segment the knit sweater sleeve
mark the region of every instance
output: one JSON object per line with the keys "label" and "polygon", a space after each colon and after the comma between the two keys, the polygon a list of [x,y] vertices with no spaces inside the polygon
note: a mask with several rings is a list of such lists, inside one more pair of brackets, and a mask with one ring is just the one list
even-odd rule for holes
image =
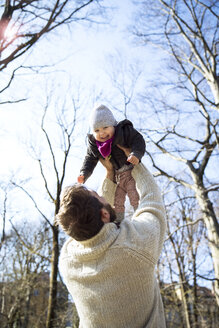
{"label": "knit sweater sleeve", "polygon": [[163,216],[165,211],[164,212],[164,207],[162,198],[160,190],[152,175],[141,162],[140,164],[135,166],[132,171],[132,174],[136,182],[136,187],[138,191],[140,199],[139,204],[139,209],[147,207],[148,212],[150,207],[150,212],[156,215],[160,215]]}
{"label": "knit sweater sleeve", "polygon": [[[136,182],[136,188],[139,194],[139,205],[130,222],[129,220],[124,220],[121,226],[121,239],[124,231],[126,236],[127,244],[130,248],[137,248],[140,253],[148,258],[155,264],[159,258],[163,245],[166,228],[166,219],[165,210],[160,190],[151,174],[141,162],[132,169],[132,174]],[[101,190],[99,192],[105,199],[113,207],[116,187],[116,184],[106,178],[103,182]]]}
{"label": "knit sweater sleeve", "polygon": [[104,197],[108,204],[109,203],[113,208],[114,204],[114,201],[116,188],[117,186],[114,182],[107,178],[105,178],[103,182],[101,187],[98,192],[102,197]]}
{"label": "knit sweater sleeve", "polygon": [[138,208],[135,213],[132,219],[132,222],[137,235],[140,240],[144,240],[144,246],[147,251],[154,258],[155,262],[158,260],[160,253],[162,249],[164,239],[166,227],[166,219],[165,210],[160,190],[156,183],[152,174],[148,171],[144,165],[140,163],[132,169],[132,174],[136,182],[136,188],[139,194],[140,199]]}

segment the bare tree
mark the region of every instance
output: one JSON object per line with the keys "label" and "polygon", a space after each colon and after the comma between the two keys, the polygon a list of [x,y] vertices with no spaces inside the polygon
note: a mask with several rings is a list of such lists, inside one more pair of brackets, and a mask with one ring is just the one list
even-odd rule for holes
{"label": "bare tree", "polygon": [[6,224],[7,205],[7,189],[3,188],[1,188],[1,189],[3,196],[3,206],[1,207],[2,209],[1,213],[2,221],[2,229],[1,233],[0,250],[6,238],[6,234],[5,230]]}
{"label": "bare tree", "polygon": [[206,238],[206,228],[204,224],[197,208],[196,199],[190,195],[189,191],[179,186],[175,191],[176,195],[174,201],[172,196],[165,200],[167,211],[167,236],[158,268],[159,278],[164,301],[164,305],[168,327],[198,327],[215,326],[215,324],[211,324],[212,316],[214,317],[213,322],[217,319],[217,304],[210,290],[203,287],[203,280],[204,276],[210,278],[213,272],[213,268],[211,258],[209,254],[208,245]]}
{"label": "bare tree", "polygon": [[[197,272],[196,272],[198,263],[197,258],[197,249],[201,246],[200,241],[203,237],[203,226],[199,220],[194,220],[193,217],[194,216],[193,212],[195,208],[193,203],[193,207],[187,205],[189,201],[180,199],[180,213],[178,218],[171,215],[167,221],[168,223],[168,238],[172,244],[172,248],[174,251],[175,259],[177,266],[179,278],[179,282],[180,294],[181,296],[186,327],[196,327],[197,321],[196,311],[193,312],[191,309],[198,309],[197,290]],[[193,281],[193,287],[192,291],[188,288]],[[173,223],[174,219],[176,220],[175,225],[175,230],[173,231],[174,224]],[[190,294],[194,294],[191,299]]]}
{"label": "bare tree", "polygon": [[[218,106],[219,102],[218,69],[218,6],[216,1],[205,1],[193,0],[187,1],[183,0],[167,1],[158,0],[153,2],[153,6],[147,6],[147,1],[143,1],[143,9],[140,14],[139,23],[134,32],[136,36],[146,43],[150,42],[168,52],[170,65],[166,73],[165,84],[162,84],[162,71],[159,77],[159,81],[153,90],[153,96],[148,94],[143,99],[155,113],[157,122],[156,129],[145,129],[148,138],[160,153],[176,162],[177,171],[171,170],[170,165],[151,156],[152,163],[159,173],[171,180],[189,189],[193,192],[202,211],[202,216],[208,231],[209,246],[211,250],[215,273],[215,294],[219,305],[219,227],[211,195],[219,189],[218,182],[211,178],[209,167],[214,163],[217,155],[218,135]],[[161,94],[165,90],[166,94],[162,98]],[[153,25],[149,24],[153,21]]]}
{"label": "bare tree", "polygon": [[[205,106],[210,106],[219,111],[219,90],[218,67],[218,52],[219,46],[218,23],[218,5],[216,1],[182,0],[166,1],[160,0],[156,0],[149,9],[147,1],[143,1],[143,10],[138,18],[137,26],[134,31],[135,35],[144,40],[145,44],[151,42],[164,49],[172,56],[177,64],[180,84],[186,87],[193,100],[199,104],[204,116],[206,113]],[[157,24],[146,24],[152,21]],[[158,20],[154,21],[155,16]],[[206,87],[209,86],[210,90]]]}
{"label": "bare tree", "polygon": [[[81,0],[77,1],[67,0],[53,0],[49,1],[41,0],[40,1],[34,0],[27,1],[23,0],[5,0],[5,4],[0,5],[2,12],[0,20],[0,71],[2,71],[19,58],[30,52],[34,45],[40,41],[44,36],[53,31],[60,29],[61,26],[66,26],[70,28],[77,24],[84,22],[93,23],[94,21],[100,23],[104,13],[104,9],[101,5],[101,0]],[[0,89],[0,93],[6,90],[11,84],[19,70],[25,68],[19,63],[14,69],[6,82],[4,87]],[[21,102],[23,99],[19,99]]]}
{"label": "bare tree", "polygon": [[[57,103],[56,125],[57,129],[55,134],[54,131],[54,125],[52,129],[49,126],[51,121],[49,117],[47,118],[50,107],[50,99],[48,96],[41,122],[41,130],[44,141],[43,143],[47,149],[46,156],[45,158],[38,154],[36,149],[32,149],[35,153],[34,157],[38,162],[41,176],[45,189],[45,194],[50,202],[54,207],[54,217],[58,213],[60,204],[60,195],[62,190],[67,169],[66,169],[69,158],[70,152],[72,148],[74,139],[73,135],[75,128],[79,106],[73,97],[72,100],[72,111],[70,112],[66,110],[66,103],[61,104],[63,106],[60,111]],[[26,187],[14,182],[13,184],[23,191],[30,199],[41,216],[47,223],[51,230],[52,234],[51,259],[50,278],[49,294],[46,327],[56,327],[57,297],[57,281],[58,271],[59,249],[59,232],[58,228],[43,211],[39,203],[30,191]],[[51,176],[53,177],[51,184]]]}
{"label": "bare tree", "polygon": [[[3,70],[7,65],[30,49],[43,35],[50,32],[58,27],[62,25],[85,20],[91,21],[97,13],[97,9],[100,8],[99,1],[92,0],[68,1],[70,0],[65,1],[55,0],[49,2],[45,1],[39,1],[33,0],[29,1],[19,0],[20,1],[5,0],[4,10],[3,11],[0,22],[0,29],[1,33],[0,36],[1,46],[0,50],[1,54],[0,70]],[[10,32],[7,37],[7,29],[10,29]]]}
{"label": "bare tree", "polygon": [[112,55],[108,56],[107,60],[109,64],[108,69],[105,70],[110,79],[112,84],[113,89],[115,92],[116,96],[111,96],[111,98],[115,98],[116,102],[111,105],[115,111],[122,114],[123,117],[127,119],[131,112],[129,107],[135,102],[136,96],[138,89],[138,85],[141,79],[142,71],[141,65],[139,61],[136,60],[131,62],[127,55],[126,58],[121,52],[117,51]]}
{"label": "bare tree", "polygon": [[37,313],[39,317],[37,319],[45,316],[44,307],[39,312],[40,306],[36,307],[33,312],[34,302],[34,291],[41,288],[44,289],[46,294],[48,287],[48,282],[43,288],[42,287],[42,283],[46,283],[42,277],[48,272],[49,262],[49,245],[48,230],[45,223],[33,228],[32,223],[23,222],[22,224],[16,226],[12,223],[13,229],[7,232],[7,239],[1,251],[3,261],[0,263],[2,275],[0,287],[1,299],[0,303],[1,305],[0,317],[1,327],[29,327],[35,323],[37,317],[33,318],[33,313]]}

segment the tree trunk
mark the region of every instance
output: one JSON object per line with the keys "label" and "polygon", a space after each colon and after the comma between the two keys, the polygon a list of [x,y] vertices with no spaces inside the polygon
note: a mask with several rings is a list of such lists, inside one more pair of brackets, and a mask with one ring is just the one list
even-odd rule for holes
{"label": "tree trunk", "polygon": [[47,315],[46,328],[50,328],[55,327],[55,315],[57,300],[57,285],[58,265],[59,252],[58,237],[59,234],[58,227],[53,226],[53,245],[52,250],[51,269],[50,280],[49,291],[48,310]]}
{"label": "tree trunk", "polygon": [[31,286],[29,285],[28,284],[27,288],[25,300],[25,311],[23,323],[23,328],[27,328],[29,324],[30,307],[31,293]]}
{"label": "tree trunk", "polygon": [[212,255],[212,259],[214,267],[215,275],[214,290],[217,303],[219,306],[219,224],[216,217],[211,201],[209,199],[204,186],[203,187],[202,181],[199,180],[195,188],[196,195],[198,202],[203,214],[203,219],[207,228],[208,234],[209,247],[211,251]]}
{"label": "tree trunk", "polygon": [[216,77],[212,80],[214,81],[210,81],[208,82],[210,86],[212,92],[215,100],[216,109],[219,110],[219,78],[217,77]]}
{"label": "tree trunk", "polygon": [[183,282],[180,278],[180,287],[181,291],[182,303],[183,304],[185,320],[186,324],[186,328],[191,328],[190,321],[190,317],[188,307],[188,297],[186,297],[187,293],[187,292],[184,287]]}
{"label": "tree trunk", "polygon": [[177,265],[179,273],[180,293],[183,310],[183,322],[185,319],[186,328],[191,328],[190,321],[191,323],[191,320],[189,310],[189,301],[188,288],[188,284],[184,270],[184,265],[183,261],[184,260],[180,261],[181,256],[179,254],[176,249],[176,246],[172,237],[173,236],[170,236],[170,240],[173,246],[173,247],[175,254]]}
{"label": "tree trunk", "polygon": [[198,287],[197,283],[196,260],[196,256],[193,251],[192,253],[193,271],[193,277],[194,275],[193,282],[193,316],[193,326],[194,328],[198,328],[198,302],[197,287]]}

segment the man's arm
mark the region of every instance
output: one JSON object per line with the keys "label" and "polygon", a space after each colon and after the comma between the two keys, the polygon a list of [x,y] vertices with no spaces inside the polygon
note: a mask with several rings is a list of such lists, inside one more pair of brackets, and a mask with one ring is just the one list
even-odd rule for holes
{"label": "man's arm", "polygon": [[[149,204],[152,212],[152,204],[154,204],[155,205],[154,212],[158,211],[161,215],[165,217],[165,211],[159,187],[157,185],[152,175],[146,168],[143,164],[139,164],[134,167],[132,171],[132,174],[136,182],[136,187],[140,197],[139,204],[138,208],[142,208],[146,206],[146,208]],[[130,154],[131,149],[130,148],[126,148],[119,145],[118,146],[119,148],[123,150],[127,158]]]}
{"label": "man's arm", "polygon": [[[165,210],[160,190],[154,179],[152,175],[141,162],[132,169],[132,174],[136,182],[136,188],[139,194],[139,205],[133,216],[132,221],[135,227],[134,231],[140,238],[141,242],[139,247],[142,247],[142,240],[144,240],[144,246],[145,250],[150,253],[153,258],[157,260],[160,254],[163,244],[165,234],[166,226],[166,217]],[[111,199],[110,204],[113,204],[116,186],[112,181],[106,178],[103,183],[102,190],[102,196],[107,200],[110,195]],[[130,150],[120,146],[121,149],[125,152],[126,156],[129,156]]]}
{"label": "man's arm", "polygon": [[115,182],[115,173],[112,164],[108,158],[104,159],[100,159],[100,161],[102,164],[106,169],[106,176],[102,184],[101,189],[97,192],[103,197],[104,197],[107,202],[113,207],[114,207],[114,200],[116,188],[117,186]]}
{"label": "man's arm", "polygon": [[139,205],[133,216],[132,221],[139,236],[141,236],[140,239],[145,240],[144,247],[145,251],[149,254],[157,261],[160,255],[163,245],[165,235],[166,227],[166,215],[164,206],[160,190],[154,179],[152,175],[146,168],[146,167],[141,163],[136,166],[132,169],[132,174],[136,182],[136,188],[139,194],[140,199],[139,201]]}
{"label": "man's arm", "polygon": [[132,175],[134,178],[136,182],[136,188],[139,194],[140,199],[138,209],[145,208],[147,209],[147,212],[150,212],[156,215],[162,214],[160,215],[165,216],[165,212],[162,198],[160,190],[156,182],[155,181],[153,176],[141,162],[140,164],[134,167],[132,171]]}

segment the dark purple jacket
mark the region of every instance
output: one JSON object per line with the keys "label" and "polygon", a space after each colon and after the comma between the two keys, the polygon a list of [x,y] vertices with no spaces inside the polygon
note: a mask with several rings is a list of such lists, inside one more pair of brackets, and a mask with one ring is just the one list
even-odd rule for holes
{"label": "dark purple jacket", "polygon": [[[115,127],[115,132],[114,139],[112,145],[110,160],[116,170],[117,169],[121,168],[124,164],[128,164],[126,155],[124,153],[117,145],[118,144],[127,148],[131,148],[131,154],[137,157],[140,161],[144,154],[146,149],[145,142],[142,135],[135,129],[134,129],[133,125],[130,121],[125,119],[117,124]],[[80,171],[80,174],[84,176],[84,182],[88,179],[93,172],[99,160],[99,158],[103,158],[99,151],[94,137],[92,134],[88,134],[88,144],[87,153]]]}

